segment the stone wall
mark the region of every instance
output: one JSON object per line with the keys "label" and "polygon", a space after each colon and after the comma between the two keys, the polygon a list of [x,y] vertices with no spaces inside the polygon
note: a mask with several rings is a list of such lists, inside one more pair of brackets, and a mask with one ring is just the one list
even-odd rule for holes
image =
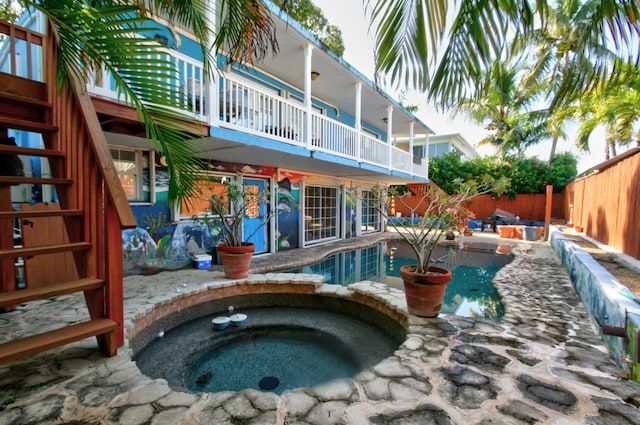
{"label": "stone wall", "polygon": [[[630,378],[640,382],[640,300],[623,285],[590,255],[571,240],[566,238],[555,227],[551,225],[551,245],[567,269],[576,290],[579,294],[589,313],[598,325],[599,330],[608,346],[611,356],[620,367],[629,371]],[[610,335],[617,332],[620,336]]]}

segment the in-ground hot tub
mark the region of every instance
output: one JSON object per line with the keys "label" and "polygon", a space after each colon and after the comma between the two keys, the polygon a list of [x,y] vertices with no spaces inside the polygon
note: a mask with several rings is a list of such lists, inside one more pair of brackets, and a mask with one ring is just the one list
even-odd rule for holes
{"label": "in-ground hot tub", "polygon": [[[336,379],[353,377],[391,355],[406,338],[406,333],[401,323],[372,307],[349,299],[307,294],[251,294],[228,297],[197,304],[164,317],[140,333],[131,342],[136,363],[142,372],[149,377],[166,379],[171,387],[197,392],[238,391],[249,388],[280,393],[289,389],[314,386]],[[230,326],[222,330],[216,330],[211,322],[214,317],[227,314],[230,305],[234,310],[247,315],[247,321],[241,326]]]}

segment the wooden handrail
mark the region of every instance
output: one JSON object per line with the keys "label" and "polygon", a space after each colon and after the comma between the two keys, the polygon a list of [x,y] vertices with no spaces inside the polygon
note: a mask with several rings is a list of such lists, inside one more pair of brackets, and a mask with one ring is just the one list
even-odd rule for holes
{"label": "wooden handrail", "polygon": [[96,156],[100,171],[106,188],[114,209],[119,219],[122,228],[135,228],[137,223],[123,188],[112,160],[110,152],[96,112],[90,97],[83,85],[76,81],[74,81],[74,88],[82,113],[85,117],[89,142]]}

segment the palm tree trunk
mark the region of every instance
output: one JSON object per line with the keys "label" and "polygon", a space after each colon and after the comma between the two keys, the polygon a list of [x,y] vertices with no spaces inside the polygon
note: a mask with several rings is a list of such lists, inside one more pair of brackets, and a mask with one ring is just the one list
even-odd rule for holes
{"label": "palm tree trunk", "polygon": [[612,140],[610,143],[611,156],[612,158],[616,156],[617,156],[615,140]]}
{"label": "palm tree trunk", "polygon": [[559,137],[558,135],[554,135],[552,139],[552,143],[549,156],[548,163],[551,163],[552,160],[555,155],[556,150]]}

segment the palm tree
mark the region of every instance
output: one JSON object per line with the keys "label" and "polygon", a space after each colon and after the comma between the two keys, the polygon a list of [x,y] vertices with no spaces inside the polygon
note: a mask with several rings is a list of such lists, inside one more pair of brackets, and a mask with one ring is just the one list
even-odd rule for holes
{"label": "palm tree", "polygon": [[57,82],[62,89],[70,89],[72,80],[80,81],[83,88],[92,72],[104,69],[111,73],[119,96],[135,108],[146,131],[146,136],[166,158],[170,177],[169,198],[173,200],[194,195],[197,191],[196,180],[202,165],[198,159],[192,142],[197,135],[188,129],[192,118],[187,114],[178,79],[178,71],[173,63],[156,57],[167,51],[159,42],[143,35],[156,26],[153,16],[162,16],[170,23],[178,22],[189,29],[200,44],[206,72],[212,77],[213,54],[224,47],[232,61],[249,62],[262,59],[269,51],[278,51],[272,23],[268,9],[261,0],[223,0],[222,5],[223,14],[215,33],[208,16],[213,14],[207,7],[207,0],[104,0],[100,1],[82,0],[18,0],[24,10],[32,8],[45,15],[58,41]]}
{"label": "palm tree", "polygon": [[[376,71],[378,75],[388,74],[397,85],[413,87],[427,91],[430,99],[443,109],[451,107],[461,98],[471,98],[480,94],[483,75],[489,72],[494,61],[502,58],[507,47],[538,29],[549,27],[553,15],[547,1],[513,0],[458,0],[454,1],[438,0],[365,0],[371,19],[376,47]],[[581,20],[580,34],[587,35],[588,40],[608,40],[616,56],[628,62],[636,62],[640,54],[637,48],[640,31],[640,6],[636,0],[586,0],[579,3],[585,12],[585,19]],[[552,99],[552,105],[557,105],[595,87],[612,73],[613,66],[608,55],[592,55],[590,50],[581,49],[571,43],[586,40],[569,38],[565,47],[583,55],[590,67],[583,66],[562,76]],[[450,11],[452,5],[456,10]]]}
{"label": "palm tree", "polygon": [[480,141],[479,145],[489,144],[495,146],[499,156],[503,158],[512,152],[522,156],[527,148],[538,143],[550,134],[547,120],[548,114],[546,110],[531,110],[536,100],[536,96],[540,91],[540,84],[531,79],[521,77],[529,71],[522,67],[519,62],[514,60],[512,64],[506,61],[496,61],[488,74],[484,75],[483,89],[479,96],[461,100],[455,110],[465,112],[473,121],[486,127],[492,134]]}
{"label": "palm tree", "polygon": [[640,147],[640,125],[634,132],[634,128],[640,121],[640,66],[633,64],[624,64],[620,67],[621,73],[626,76],[622,79],[626,81],[626,85],[618,84],[614,81],[611,87],[611,94],[614,99],[612,102],[614,110],[618,117],[618,124],[620,137],[620,141],[623,145],[627,145],[633,142],[634,135],[635,137],[636,146]]}
{"label": "palm tree", "polygon": [[589,139],[592,133],[598,126],[605,125],[605,160],[617,155],[616,145],[626,146],[631,143],[635,135],[636,144],[640,146],[640,129],[634,134],[634,127],[640,119],[640,69],[634,64],[623,64],[618,67],[622,77],[628,84],[617,84],[617,80],[612,80],[605,88],[598,90],[583,98],[576,111],[582,122],[578,130],[577,141],[578,148],[589,152]]}
{"label": "palm tree", "polygon": [[[569,118],[562,110],[575,102],[578,94],[593,90],[597,81],[605,81],[608,71],[619,58],[620,51],[598,32],[593,31],[593,22],[600,14],[601,2],[578,0],[557,0],[554,7],[548,9],[547,22],[529,33],[521,40],[522,48],[531,50],[533,54],[533,65],[531,75],[538,79],[541,74],[547,81],[547,97],[552,99],[550,110],[555,113],[553,121],[555,128],[549,160],[554,156],[563,119]],[[595,76],[596,80],[592,82],[586,80],[585,76]]]}

